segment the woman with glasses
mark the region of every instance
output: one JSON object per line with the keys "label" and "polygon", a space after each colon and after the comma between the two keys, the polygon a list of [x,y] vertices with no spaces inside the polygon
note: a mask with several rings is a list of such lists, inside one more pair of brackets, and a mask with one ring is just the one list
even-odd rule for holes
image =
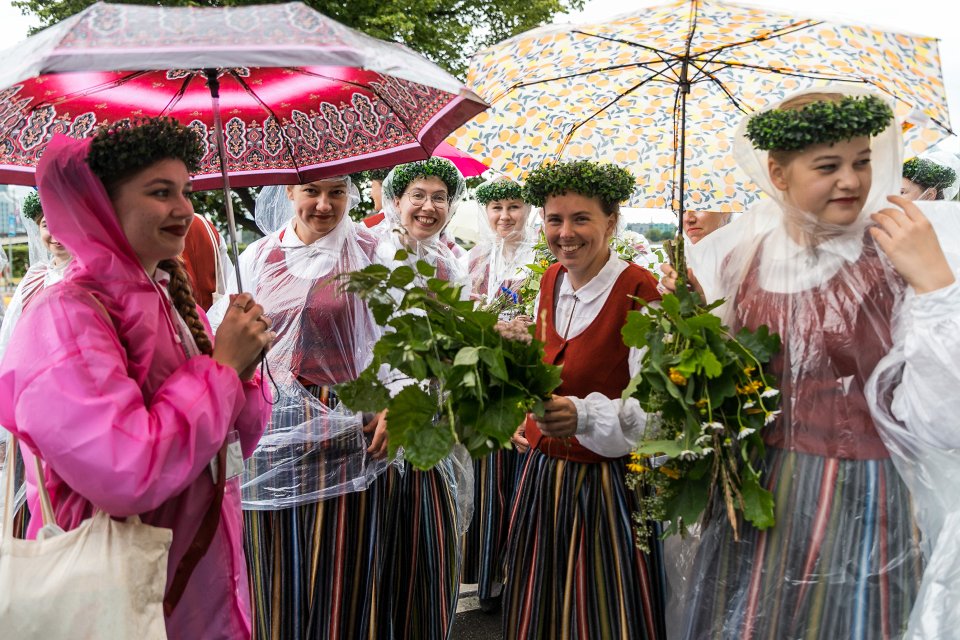
{"label": "woman with glasses", "polygon": [[[380,612],[380,636],[398,639],[441,639],[449,637],[456,610],[459,580],[459,538],[470,517],[463,505],[469,504],[472,493],[472,483],[461,479],[464,468],[450,456],[429,471],[417,471],[407,462],[391,466],[387,473],[386,513],[382,517],[384,562],[383,589],[389,602]],[[459,283],[465,280],[458,261],[440,236],[464,190],[464,179],[452,163],[439,157],[394,167],[383,184],[386,217],[377,251],[378,261],[392,268],[424,260],[437,268],[435,277]],[[388,384],[394,393],[412,381],[395,379]],[[396,252],[402,249],[408,253],[403,260],[396,259]],[[418,277],[413,286],[425,286],[423,279]],[[470,292],[464,287],[464,298]]]}

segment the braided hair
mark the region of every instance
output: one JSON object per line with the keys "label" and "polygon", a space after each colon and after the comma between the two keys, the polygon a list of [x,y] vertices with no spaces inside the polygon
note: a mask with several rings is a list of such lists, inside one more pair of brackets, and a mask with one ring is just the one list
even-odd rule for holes
{"label": "braided hair", "polygon": [[212,342],[197,311],[197,306],[188,275],[180,257],[161,261],[157,266],[170,274],[170,281],[168,285],[168,292],[179,315],[184,319],[201,354],[212,355],[213,351]]}

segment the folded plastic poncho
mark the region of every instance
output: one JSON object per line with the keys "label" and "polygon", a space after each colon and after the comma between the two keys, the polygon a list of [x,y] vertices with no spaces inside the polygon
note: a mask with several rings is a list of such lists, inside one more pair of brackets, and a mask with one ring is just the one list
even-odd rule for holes
{"label": "folded plastic poncho", "polygon": [[[346,409],[337,399],[332,386],[356,378],[370,360],[379,331],[366,305],[356,295],[341,293],[336,276],[370,265],[377,241],[371,233],[350,219],[349,210],[360,200],[356,188],[348,178],[349,205],[336,227],[327,235],[306,246],[294,232],[294,208],[285,187],[264,187],[256,202],[256,223],[268,235],[247,247],[238,260],[243,285],[263,307],[278,335],[266,359],[276,391],[270,426],[246,466],[242,485],[244,510],[269,510],[287,508],[365,489],[386,467],[387,461],[373,458],[365,451],[369,445],[362,431],[364,416]],[[230,301],[225,297],[210,310],[212,320],[219,323]]]}
{"label": "folded plastic poncho", "polygon": [[[960,582],[935,585],[917,601],[924,561],[915,531],[919,523],[926,548],[936,540],[946,518],[955,518],[959,459],[950,449],[960,446],[960,306],[958,284],[920,296],[914,295],[868,232],[870,214],[891,206],[885,196],[899,193],[902,142],[895,122],[871,141],[872,186],[861,214],[849,225],[827,224],[812,214],[789,207],[768,176],[768,153],[754,149],[745,135],[745,122],[738,131],[734,152],[740,166],[769,195],[741,217],[700,241],[688,259],[709,300],[723,297],[727,302],[719,311],[734,330],[765,325],[781,336],[783,348],[771,366],[782,396],[782,413],[764,434],[767,450],[760,464],[766,486],[774,495],[776,525],[765,532],[742,526],[738,544],[719,512],[706,524],[687,593],[683,637],[777,637],[892,637],[904,632],[916,601],[925,623],[942,630],[948,617],[956,630]],[[958,575],[956,544],[942,559],[927,551],[927,575]],[[818,86],[817,91],[862,95],[870,91]]]}

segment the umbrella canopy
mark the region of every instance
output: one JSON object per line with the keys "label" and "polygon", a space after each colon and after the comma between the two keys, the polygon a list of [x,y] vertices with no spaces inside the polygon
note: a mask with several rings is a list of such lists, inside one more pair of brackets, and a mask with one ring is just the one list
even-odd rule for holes
{"label": "umbrella canopy", "polygon": [[449,160],[454,164],[464,177],[474,177],[480,175],[490,167],[450,144],[446,142],[441,142],[434,151],[433,155],[445,158]]}
{"label": "umbrella canopy", "polygon": [[200,189],[222,186],[209,74],[218,77],[226,163],[234,186],[300,182],[428,157],[449,132],[485,108],[484,102],[439,67],[400,45],[380,41],[345,27],[300,3],[214,8],[96,4],[0,55],[0,183],[33,184],[33,170],[47,141],[57,132],[83,138],[95,125],[126,118],[168,115],[198,130],[208,149],[194,183]]}
{"label": "umbrella canopy", "polygon": [[618,17],[606,23],[579,25],[551,25],[522,34],[477,54],[471,62],[468,83],[493,107],[454,133],[450,140],[493,168],[517,179],[544,162],[584,158],[615,162],[629,168],[639,178],[631,206],[728,211],[743,210],[760,192],[735,166],[730,149],[736,126],[743,117],[797,90],[828,80],[872,85],[896,99],[896,114],[908,122],[906,136],[914,155],[951,133],[935,39],[881,31],[864,26],[842,25],[710,0],[681,0]]}

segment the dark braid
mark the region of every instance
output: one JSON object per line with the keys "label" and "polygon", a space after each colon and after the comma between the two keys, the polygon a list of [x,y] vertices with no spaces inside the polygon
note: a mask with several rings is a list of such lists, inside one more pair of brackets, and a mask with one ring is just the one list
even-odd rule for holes
{"label": "dark braid", "polygon": [[206,355],[212,355],[213,351],[212,343],[204,325],[198,314],[195,300],[187,272],[180,257],[161,261],[158,265],[159,268],[169,273],[171,278],[168,287],[168,291],[176,309],[187,325],[200,352]]}

